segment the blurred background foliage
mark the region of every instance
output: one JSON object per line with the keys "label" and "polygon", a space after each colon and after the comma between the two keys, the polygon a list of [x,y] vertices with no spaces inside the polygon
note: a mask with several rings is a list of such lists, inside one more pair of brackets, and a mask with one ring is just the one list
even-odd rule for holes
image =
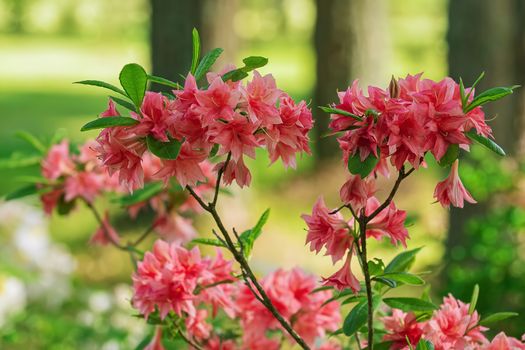
{"label": "blurred background foliage", "polygon": [[[279,267],[301,266],[321,276],[333,270],[328,258],[312,255],[304,245],[304,225],[299,215],[310,211],[317,196],[323,194],[330,205],[338,205],[338,189],[345,179],[345,170],[338,159],[340,154],[329,139],[319,139],[328,118],[314,107],[336,101],[336,89],[343,90],[356,78],[363,84],[387,85],[391,77],[424,72],[426,77],[439,80],[447,74],[471,84],[482,70],[487,72],[482,86],[525,84],[525,3],[520,0],[405,0],[401,3],[391,0],[128,0],[124,2],[116,0],[0,0],[0,111],[3,123],[0,132],[0,157],[29,150],[23,142],[14,137],[15,130],[25,130],[49,139],[59,128],[76,142],[96,134],[80,134],[79,127],[105,109],[107,97],[103,91],[70,84],[81,79],[97,79],[116,83],[119,70],[125,63],[138,62],[158,75],[177,80],[189,68],[191,27],[199,27],[205,48],[222,47],[227,50],[216,69],[249,55],[262,55],[271,59],[264,71],[273,73],[279,86],[295,97],[311,102],[320,132],[313,136],[314,157],[302,157],[296,171],[285,171],[280,163],[268,168],[268,159],[262,153],[249,164],[255,177],[250,190],[233,189],[235,196],[223,199],[227,224],[248,228],[268,206],[272,208],[270,220],[254,251],[253,264],[261,274]],[[525,330],[525,254],[522,145],[523,94],[519,92],[488,110],[497,139],[512,156],[502,161],[474,145],[460,169],[466,185],[481,204],[450,212],[432,203],[433,186],[446,173],[430,161],[428,169],[405,181],[397,205],[408,211],[412,219],[410,247],[425,246],[417,261],[416,271],[433,271],[430,277],[436,299],[450,292],[468,302],[474,283],[480,283],[481,291],[478,309],[483,314],[498,311],[519,311],[522,316],[500,326],[516,337]],[[130,281],[131,266],[126,256],[109,248],[87,247],[87,242],[97,223],[82,207],[69,216],[50,218],[50,239],[71,255],[68,294],[60,302],[50,306],[44,299],[30,295],[32,281],[45,272],[23,273],[11,254],[0,255],[0,311],[12,316],[1,321],[0,341],[1,349],[128,349],[138,344],[151,330],[136,324],[131,316],[119,323],[119,316],[133,313],[123,305],[116,307]],[[35,174],[37,167],[13,171],[3,166],[1,170],[0,194],[4,194],[20,186],[20,176]],[[9,312],[1,306],[20,285],[25,292],[23,306]],[[372,245],[373,255],[388,260],[396,251],[385,242]],[[16,241],[21,231],[9,226],[2,228],[2,244]],[[122,234],[133,233],[137,226],[116,218]],[[212,224],[205,218],[196,218],[197,227],[207,236]],[[406,292],[421,293],[416,288]]]}

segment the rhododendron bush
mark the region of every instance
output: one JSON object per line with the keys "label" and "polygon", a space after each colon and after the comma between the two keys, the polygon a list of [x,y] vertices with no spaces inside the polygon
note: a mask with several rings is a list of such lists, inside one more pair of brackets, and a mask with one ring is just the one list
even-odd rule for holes
{"label": "rhododendron bush", "polygon": [[[127,64],[119,74],[121,88],[95,79],[78,82],[112,91],[107,107],[98,118],[84,125],[83,131],[100,129],[96,138],[78,146],[63,138],[48,147],[29,135],[23,135],[42,154],[40,179],[7,197],[11,199],[38,193],[46,213],[66,215],[75,207],[83,204],[90,209],[101,227],[92,235],[91,243],[116,248],[129,255],[136,268],[131,278],[134,292],[131,302],[139,317],[156,329],[147,349],[163,349],[163,339],[176,338],[185,341],[190,349],[277,349],[298,346],[304,349],[525,349],[525,343],[502,333],[489,340],[486,332],[499,321],[517,314],[509,312],[480,316],[476,310],[477,286],[469,303],[449,295],[438,305],[430,299],[427,288],[421,297],[401,297],[391,291],[402,285],[424,285],[422,276],[408,272],[420,249],[404,250],[387,264],[368,250],[367,241],[387,239],[393,246],[408,246],[407,213],[393,202],[402,181],[425,166],[430,156],[450,172],[435,188],[434,199],[446,208],[476,202],[462,183],[458,172],[460,152],[468,152],[474,141],[503,156],[505,152],[495,143],[482,106],[512,93],[514,87],[498,87],[477,94],[474,88],[448,78],[436,82],[415,74],[392,80],[387,88],[369,87],[365,94],[356,81],[345,91],[339,92],[339,101],[322,109],[330,115],[331,138],[336,136],[349,177],[340,189],[340,206],[330,209],[320,195],[311,212],[302,216],[307,227],[306,242],[316,254],[322,251],[341,267],[328,276],[320,277],[304,272],[300,267],[290,270],[279,269],[259,278],[250,265],[251,252],[270,214],[267,210],[253,227],[242,231],[225,226],[218,210],[222,191],[234,183],[241,187],[250,186],[251,173],[245,162],[246,157],[255,158],[257,148],[266,149],[271,163],[281,160],[286,167],[295,167],[298,154],[310,154],[308,133],[314,125],[310,108],[304,101],[295,101],[277,86],[273,77],[256,71],[267,63],[266,57],[246,57],[241,67],[227,67],[217,73],[209,71],[223,50],[215,49],[201,57],[198,33],[194,31],[193,61],[183,85],[149,74],[138,64]],[[124,240],[108,212],[99,212],[96,201],[107,196],[118,203],[132,220],[145,213],[154,213],[146,230],[132,240]],[[190,219],[196,215],[209,215],[215,221],[214,238],[200,238]],[[375,196],[382,190],[375,180],[391,176],[396,180],[384,200]],[[172,90],[166,93],[147,91],[148,82],[165,85]],[[216,250],[212,256],[202,256],[198,245],[212,245]],[[153,247],[145,247],[146,237],[157,235]],[[350,262],[357,260],[361,271],[356,274]]]}

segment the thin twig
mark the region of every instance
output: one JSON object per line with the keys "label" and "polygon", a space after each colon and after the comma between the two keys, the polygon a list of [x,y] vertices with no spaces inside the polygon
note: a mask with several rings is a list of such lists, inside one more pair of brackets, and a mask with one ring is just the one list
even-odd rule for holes
{"label": "thin twig", "polygon": [[203,350],[203,348],[202,347],[191,340],[190,340],[179,328],[178,333],[184,341],[194,348],[198,350]]}
{"label": "thin twig", "polygon": [[[245,281],[255,297],[263,304],[297,343],[305,350],[311,349],[279,312],[273,304],[263,288],[260,284],[243,254],[238,250],[229,233],[225,227],[216,209],[217,197],[211,202],[206,204],[190,186],[186,186],[189,192],[194,197],[204,210],[208,211],[212,216],[226,243],[226,246],[240,266]],[[219,169],[215,191],[218,198],[220,179],[221,179],[231,155],[229,154],[224,166]],[[249,283],[253,283],[253,287]],[[255,287],[256,291],[252,288]]]}
{"label": "thin twig", "polygon": [[135,242],[131,243],[131,247],[135,247],[141,243],[154,229],[156,225],[154,223],[150,225],[145,231]]}
{"label": "thin twig", "polygon": [[108,230],[102,218],[91,202],[85,201],[85,202],[87,206],[91,211],[102,229],[103,229],[104,235],[106,238],[112,245],[121,250],[130,252],[129,251],[129,249],[125,246],[122,245],[113,238],[108,231]]}

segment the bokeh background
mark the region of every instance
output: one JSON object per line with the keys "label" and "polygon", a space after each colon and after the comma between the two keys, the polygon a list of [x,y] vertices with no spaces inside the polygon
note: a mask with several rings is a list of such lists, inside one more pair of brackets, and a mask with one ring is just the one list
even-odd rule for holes
{"label": "bokeh background", "polygon": [[[345,89],[357,77],[363,86],[370,84],[387,86],[392,74],[397,77],[423,72],[427,78],[440,79],[447,75],[472,83],[483,70],[486,75],[480,86],[525,84],[525,0],[201,0],[0,0],[0,158],[0,194],[4,195],[22,185],[23,177],[36,174],[38,167],[11,170],[8,159],[14,152],[28,152],[28,147],[13,135],[19,129],[50,139],[58,131],[77,141],[96,135],[79,133],[80,126],[104,110],[108,99],[102,90],[71,84],[77,80],[96,79],[116,83],[122,65],[137,61],[155,74],[177,81],[187,71],[191,58],[191,28],[199,28],[205,49],[222,46],[226,51],[216,67],[239,62],[247,55],[262,55],[271,59],[262,72],[272,72],[281,88],[312,103],[319,132],[312,134],[314,156],[301,158],[297,171],[285,170],[280,163],[268,168],[268,160],[262,152],[249,166],[254,170],[253,186],[246,191],[233,188],[234,196],[225,198],[222,212],[230,226],[248,228],[266,208],[272,208],[270,220],[255,248],[252,264],[261,275],[279,267],[300,266],[321,276],[334,270],[328,258],[313,255],[304,244],[305,230],[300,215],[308,212],[321,193],[334,208],[338,203],[338,189],[346,177],[338,149],[330,139],[319,137],[325,132],[327,117],[314,107],[336,101],[336,91]],[[95,220],[81,207],[68,217],[44,218],[35,199],[22,203],[0,204],[0,349],[133,349],[152,331],[133,318],[128,302],[131,267],[127,256],[110,248],[89,247],[87,241],[97,226]],[[403,183],[397,202],[399,207],[408,210],[411,222],[409,248],[424,246],[414,269],[427,274],[436,301],[449,292],[468,302],[475,282],[482,287],[477,309],[483,314],[499,311],[521,311],[521,316],[498,326],[512,335],[520,337],[525,329],[525,226],[523,162],[523,92],[514,94],[486,110],[497,139],[510,156],[502,160],[476,145],[462,163],[461,174],[465,184],[480,203],[460,211],[446,211],[432,201],[433,185],[447,174],[429,159],[429,167]],[[376,243],[370,253],[387,261],[398,251],[387,244]],[[134,234],[137,224],[127,223],[124,216],[116,224],[123,234]],[[209,235],[211,224],[206,218],[195,218],[202,235]],[[422,291],[414,288],[402,292],[418,294]]]}

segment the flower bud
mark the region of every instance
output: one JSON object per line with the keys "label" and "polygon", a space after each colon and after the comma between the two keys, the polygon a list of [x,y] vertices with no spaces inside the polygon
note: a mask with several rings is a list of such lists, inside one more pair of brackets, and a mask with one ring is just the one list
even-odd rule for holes
{"label": "flower bud", "polygon": [[399,86],[397,81],[393,75],[392,76],[388,89],[391,98],[398,98],[399,96]]}

